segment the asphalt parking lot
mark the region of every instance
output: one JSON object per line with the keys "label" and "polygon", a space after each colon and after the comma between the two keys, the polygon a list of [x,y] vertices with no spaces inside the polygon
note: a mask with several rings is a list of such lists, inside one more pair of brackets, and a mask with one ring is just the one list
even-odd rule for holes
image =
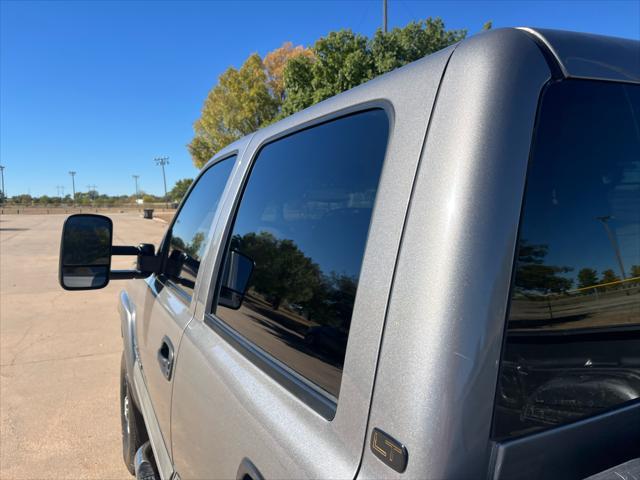
{"label": "asphalt parking lot", "polygon": [[[0,479],[48,479],[52,478],[85,479],[132,479],[122,461],[118,391],[120,358],[122,349],[119,320],[116,308],[118,291],[123,287],[124,282],[113,282],[103,290],[84,292],[66,292],[59,287],[57,275],[60,234],[65,215],[2,215],[0,222]],[[143,219],[134,213],[110,215],[114,222],[114,244],[131,245],[143,242],[158,244],[166,228],[164,223]],[[115,268],[126,268],[133,258],[118,258]]]}

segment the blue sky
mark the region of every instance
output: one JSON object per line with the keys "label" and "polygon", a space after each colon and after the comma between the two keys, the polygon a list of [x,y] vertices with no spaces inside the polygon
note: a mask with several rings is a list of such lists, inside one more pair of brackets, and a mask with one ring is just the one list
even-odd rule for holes
{"label": "blue sky", "polygon": [[[140,188],[159,195],[162,191],[162,174],[152,160],[158,156],[170,156],[166,179],[170,187],[178,179],[197,175],[185,146],[192,137],[192,122],[198,117],[204,98],[220,74],[229,66],[239,66],[252,51],[262,55],[288,41],[307,46],[330,31],[347,28],[370,36],[381,23],[381,1],[299,1],[193,2],[55,1],[35,2],[2,0],[0,7],[0,161],[5,167],[6,194],[56,195],[56,185],[64,185],[68,194],[72,190],[68,170],[77,170],[76,187],[80,192],[93,183],[101,193],[117,194],[134,193],[133,174],[140,174]],[[470,34],[476,33],[485,21],[492,20],[494,27],[527,25],[590,32],[640,39],[640,1],[411,1],[389,0],[389,26],[393,27],[430,16],[441,16],[449,28],[467,28]]]}

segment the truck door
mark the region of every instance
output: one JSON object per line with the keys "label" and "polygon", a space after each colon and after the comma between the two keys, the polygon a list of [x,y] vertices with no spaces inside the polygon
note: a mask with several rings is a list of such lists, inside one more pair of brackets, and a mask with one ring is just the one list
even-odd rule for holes
{"label": "truck door", "polygon": [[[135,282],[131,296],[137,304],[138,318],[136,325],[136,339],[144,384],[152,409],[145,412],[148,430],[152,438],[160,470],[170,464],[170,414],[172,385],[181,335],[193,315],[191,305],[196,279],[216,209],[235,161],[234,156],[216,163],[207,169],[196,181],[169,228],[162,247],[165,257],[162,272],[143,281]],[[154,438],[154,433],[159,431],[160,435],[156,435],[163,438]]]}
{"label": "truck door", "polygon": [[[316,477],[352,477],[362,443],[361,428],[354,430],[351,425],[364,419],[338,413],[337,404],[358,394],[345,378],[345,355],[370,222],[389,135],[389,120],[384,109],[372,109],[307,129],[264,146],[257,156],[237,209],[224,260],[240,254],[254,266],[244,298],[234,304],[223,289],[213,312],[186,329],[175,386],[175,419],[172,423],[177,471],[181,478],[235,478],[239,469],[254,470],[253,478]],[[357,442],[350,435],[359,431]],[[353,344],[363,348],[360,338]]]}

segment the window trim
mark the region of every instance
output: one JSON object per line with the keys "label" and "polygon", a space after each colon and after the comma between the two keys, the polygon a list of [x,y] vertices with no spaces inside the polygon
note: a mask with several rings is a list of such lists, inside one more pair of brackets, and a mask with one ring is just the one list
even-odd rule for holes
{"label": "window trim", "polygon": [[[163,237],[158,250],[158,254],[161,258],[160,263],[156,277],[165,287],[170,287],[177,293],[179,298],[189,307],[195,299],[195,295],[188,293],[165,275],[166,264],[174,225],[192,191],[203,176],[212,168],[216,165],[235,156],[234,168],[239,156],[239,152],[237,149],[226,153],[220,158],[211,160],[196,177],[190,186],[180,203]],[[220,208],[224,199],[221,197],[218,204],[218,208]],[[230,175],[233,173],[233,166]],[[230,181],[228,177],[227,183]]]}
{"label": "window trim", "polygon": [[[597,445],[610,452],[617,446],[621,452],[623,446],[637,442],[639,436],[636,430],[631,428],[622,433],[625,427],[640,423],[640,398],[615,405],[600,412],[565,423],[529,433],[523,433],[509,437],[496,437],[495,421],[504,356],[507,345],[509,316],[511,312],[518,258],[518,243],[521,237],[528,186],[533,160],[533,151],[538,137],[543,99],[549,88],[561,82],[582,83],[618,84],[623,83],[638,87],[637,83],[592,79],[567,78],[558,80],[553,78],[545,84],[540,92],[529,151],[524,187],[522,194],[517,235],[513,254],[511,277],[506,307],[495,387],[493,407],[491,415],[489,442],[490,447],[489,478],[509,478],[514,472],[505,469],[521,468],[529,464],[532,479],[536,475],[552,472],[556,476],[575,476],[575,465],[582,463],[589,476],[638,455],[637,447],[634,455],[628,455],[619,461],[612,460],[610,465],[603,467],[597,464],[600,456],[587,456],[575,445],[590,446]],[[553,460],[540,462],[536,454],[540,452],[541,447],[550,452],[563,452],[560,457],[554,456]],[[537,471],[535,465],[540,467]],[[619,331],[629,330],[624,328]]]}
{"label": "window trim", "polygon": [[337,398],[320,388],[312,382],[252,342],[235,330],[215,314],[205,313],[203,322],[221,337],[244,357],[296,397],[329,422],[334,419],[337,408]]}
{"label": "window trim", "polygon": [[[250,143],[242,153],[241,164],[246,162],[247,167],[241,172],[242,176],[239,181],[239,185],[233,193],[232,202],[229,215],[224,219],[221,246],[214,259],[213,274],[206,297],[204,307],[204,312],[209,313],[213,312],[218,300],[219,290],[218,286],[221,267],[230,239],[238,208],[257,157],[261,150],[269,144],[281,139],[311,128],[352,115],[375,109],[382,109],[387,116],[389,124],[389,135],[384,157],[386,162],[388,150],[395,124],[395,115],[392,103],[388,99],[381,98],[379,99],[366,101],[354,104],[297,124],[259,139],[256,145]],[[240,156],[239,150],[234,153]]]}
{"label": "window trim", "polygon": [[221,288],[220,281],[223,270],[222,266],[228,250],[240,205],[257,159],[264,148],[272,143],[313,128],[335,121],[372,110],[380,110],[384,112],[388,123],[388,135],[383,158],[383,170],[392,136],[395,121],[394,112],[391,102],[385,99],[379,99],[352,105],[295,125],[261,139],[255,146],[250,145],[250,152],[245,152],[247,159],[247,166],[242,175],[239,186],[234,194],[230,212],[225,221],[221,245],[217,253],[204,311],[204,323],[247,359],[303,403],[327,420],[332,421],[336,414],[338,399],[334,396],[294,370],[240,334],[216,315],[216,309]]}

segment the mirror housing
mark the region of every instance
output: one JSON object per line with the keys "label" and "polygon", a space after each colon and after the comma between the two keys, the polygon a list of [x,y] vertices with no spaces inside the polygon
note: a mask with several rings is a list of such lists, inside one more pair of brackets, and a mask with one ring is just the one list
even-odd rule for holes
{"label": "mirror housing", "polygon": [[66,290],[88,290],[104,288],[109,282],[110,273],[113,226],[111,219],[102,215],[84,214],[76,214],[68,217],[64,223],[60,248],[59,283]]}
{"label": "mirror housing", "polygon": [[255,262],[249,257],[232,248],[226,258],[224,269],[222,274],[221,289],[218,302],[222,306],[236,310],[239,309],[243,302],[248,288],[251,275],[255,266]]}
{"label": "mirror housing", "polygon": [[[60,251],[59,274],[59,282],[64,290],[91,290],[104,288],[112,280],[140,278],[146,278],[151,274],[158,271],[160,264],[160,257],[155,254],[155,247],[151,244],[141,244],[136,247],[132,246],[112,246],[113,225],[111,219],[105,216],[90,214],[78,214],[67,217],[63,227]],[[111,270],[111,255],[124,255],[137,256],[136,270]]]}

